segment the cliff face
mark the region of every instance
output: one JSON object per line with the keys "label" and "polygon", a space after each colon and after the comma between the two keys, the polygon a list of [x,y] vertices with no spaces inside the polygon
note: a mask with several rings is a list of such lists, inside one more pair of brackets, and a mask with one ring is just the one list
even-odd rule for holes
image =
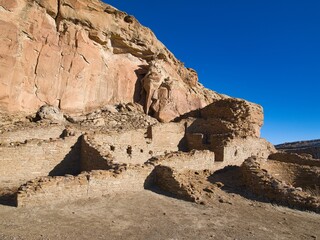
{"label": "cliff face", "polygon": [[169,121],[185,113],[201,108],[222,97],[215,93],[202,87],[198,82],[196,71],[184,67],[182,63],[176,59],[154,35],[151,30],[143,26],[133,17],[97,0],[0,0],[0,110],[7,112],[35,112],[41,105],[48,104],[58,107],[64,112],[70,114],[81,114],[89,112],[105,105],[123,102],[137,102],[144,106],[144,111],[156,117],[161,121]]}

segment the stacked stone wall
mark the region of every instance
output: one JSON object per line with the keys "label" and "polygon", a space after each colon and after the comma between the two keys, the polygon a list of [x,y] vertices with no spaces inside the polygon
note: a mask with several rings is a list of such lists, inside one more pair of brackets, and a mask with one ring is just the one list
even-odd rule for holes
{"label": "stacked stone wall", "polygon": [[261,165],[267,160],[265,159],[248,158],[241,166],[241,170],[243,177],[243,179],[248,189],[249,189],[254,193],[258,195],[266,198],[271,201],[278,203],[282,205],[286,205],[295,208],[320,212],[320,200],[319,196],[312,196],[308,193],[301,190],[275,178],[265,169],[263,169]]}
{"label": "stacked stone wall", "polygon": [[91,144],[88,136],[82,136],[81,139],[81,171],[103,170],[111,169],[110,168],[110,160],[112,160],[112,156],[111,158],[109,157],[108,159],[108,155],[103,156],[103,152],[99,151],[99,147],[95,146]]}
{"label": "stacked stone wall", "polygon": [[18,207],[28,207],[42,205],[49,205],[72,201],[76,199],[85,199],[105,196],[117,192],[123,192],[123,193],[135,191],[142,191],[144,187],[147,178],[151,171],[151,168],[134,168],[130,169],[108,170],[96,170],[89,172],[83,172],[77,176],[55,177],[42,177],[28,182],[24,185],[20,187],[16,197],[16,203]]}
{"label": "stacked stone wall", "polygon": [[4,131],[0,132],[0,144],[5,145],[10,145],[10,143],[14,143],[18,142],[22,143],[29,139],[36,139],[43,140],[52,139],[56,139],[60,137],[62,133],[65,128],[65,126],[59,125],[54,126],[51,125],[46,127],[40,126],[29,127],[25,127],[8,131]]}
{"label": "stacked stone wall", "polygon": [[48,140],[45,141],[41,140],[30,140],[23,144],[8,146],[0,146],[0,181],[2,187],[16,187],[29,180],[41,176],[54,175],[75,174],[80,173],[80,148],[77,146],[78,136],[68,137],[64,139]]}

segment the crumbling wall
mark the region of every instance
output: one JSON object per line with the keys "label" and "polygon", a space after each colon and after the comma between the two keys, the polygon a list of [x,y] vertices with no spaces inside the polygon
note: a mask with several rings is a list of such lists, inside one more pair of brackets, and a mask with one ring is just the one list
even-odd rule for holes
{"label": "crumbling wall", "polygon": [[271,153],[275,152],[274,146],[264,139],[252,137],[247,137],[243,138],[237,137],[230,138],[228,137],[224,138],[223,136],[211,135],[207,136],[207,139],[203,139],[205,138],[204,134],[200,133],[188,133],[186,137],[188,144],[189,150],[194,149],[202,150],[207,149],[215,152],[216,157],[216,161],[225,161],[233,165],[240,165],[243,161],[249,157],[253,156],[266,157]]}
{"label": "crumbling wall", "polygon": [[16,198],[16,203],[18,207],[26,207],[42,205],[50,205],[65,202],[74,201],[74,199],[85,199],[105,196],[117,192],[121,192],[142,191],[147,177],[151,173],[151,168],[144,168],[138,168],[111,170],[96,170],[89,172],[83,172],[77,176],[55,177],[42,177],[28,182],[19,188]]}
{"label": "crumbling wall", "polygon": [[16,187],[29,180],[41,176],[53,175],[76,174],[80,172],[80,147],[76,144],[79,138],[76,136],[61,139],[51,140],[30,140],[23,144],[4,146],[0,146],[0,180],[1,186],[9,186]]}
{"label": "crumbling wall", "polygon": [[212,152],[207,150],[203,151],[200,151],[194,150],[190,152],[174,152],[163,155],[164,156],[155,157],[149,160],[146,164],[155,166],[158,165],[164,165],[169,167],[178,169],[182,171],[187,169],[192,170],[202,170],[207,169],[212,170],[215,168],[215,164],[217,163],[214,162],[215,154]]}
{"label": "crumbling wall", "polygon": [[263,111],[261,106],[246,101],[241,99],[236,99],[231,98],[219,100],[200,110],[199,115],[195,118],[190,118],[186,120],[186,143],[189,150],[193,149],[202,150],[206,149],[215,152],[216,161],[227,161],[235,165],[239,165],[247,158],[251,156],[257,156],[266,157],[275,150],[273,146],[265,140],[260,138],[260,129],[263,123]]}
{"label": "crumbling wall", "polygon": [[118,133],[118,132],[106,134],[96,134],[90,138],[89,142],[106,155],[110,155],[114,162],[136,164],[142,164],[152,157],[179,150],[183,141],[185,131],[183,123],[167,123],[165,124],[160,124],[151,126],[147,129],[140,129],[123,132]]}
{"label": "crumbling wall", "polygon": [[185,126],[184,122],[180,122],[176,123],[172,122],[173,123],[169,123],[157,124],[149,127],[149,130],[148,137],[151,137],[151,143],[155,151],[162,151],[162,153],[164,149],[168,151],[168,152],[181,150],[183,151],[187,149],[186,143],[184,139],[185,135]]}
{"label": "crumbling wall", "polygon": [[142,164],[148,159],[156,154],[161,154],[161,152],[156,152],[153,148],[151,144],[151,140],[145,137],[146,135],[146,130],[142,129],[137,130],[133,130],[125,132],[120,133],[100,134],[96,134],[89,140],[91,144],[98,148],[100,152],[103,152],[106,156],[108,153],[113,157],[114,162],[123,163]]}
{"label": "crumbling wall", "polygon": [[[141,191],[149,187],[154,184],[155,176],[153,171],[154,167],[160,164],[163,166],[174,167],[180,171],[193,171],[197,170],[212,169],[215,167],[214,158],[214,153],[209,151],[193,151],[189,153],[179,152],[171,153],[149,160],[145,165],[115,164],[111,161],[107,161],[108,163],[109,170],[93,170],[89,172],[83,172],[77,176],[68,175],[64,177],[42,177],[32,180],[21,186],[17,194],[17,206],[31,206],[57,203],[71,201],[75,199],[83,199],[104,196],[116,192]],[[82,160],[94,161],[84,166],[89,166],[93,168],[99,167],[99,161],[105,161],[104,155],[99,152],[92,149],[85,153],[93,152],[90,157]],[[84,141],[81,145],[89,144]],[[98,162],[98,165],[93,165]]]}
{"label": "crumbling wall", "polygon": [[103,153],[99,151],[99,147],[93,145],[90,141],[88,136],[85,135],[81,137],[81,171],[103,170],[111,169],[110,168],[110,161],[112,160],[112,156],[107,155],[103,156]]}
{"label": "crumbling wall", "polygon": [[[280,180],[278,181],[283,181],[297,188],[301,188],[304,190],[309,191],[307,190],[313,191],[320,190],[320,168],[318,167],[306,165],[291,163],[273,160],[268,160],[261,163],[261,168],[269,172],[274,178]],[[319,194],[320,197],[320,191]]]}
{"label": "crumbling wall", "polygon": [[240,165],[243,161],[249,157],[254,156],[265,158],[271,153],[275,151],[274,147],[269,142],[264,139],[260,138],[246,137],[248,138],[234,138],[227,142],[223,148],[223,161],[226,161],[232,165]]}
{"label": "crumbling wall", "polygon": [[23,143],[25,140],[32,139],[46,140],[51,139],[55,139],[60,137],[62,133],[65,128],[65,126],[61,125],[55,125],[43,126],[37,125],[39,126],[28,127],[24,127],[8,130],[7,131],[1,130],[0,133],[0,144],[5,145],[7,145],[11,143],[19,142]]}
{"label": "crumbling wall", "polygon": [[175,196],[184,200],[191,201],[193,202],[197,200],[193,191],[193,188],[191,183],[185,179],[185,175],[179,171],[172,167],[159,165],[160,166],[156,166],[153,172],[154,182],[153,182],[156,186],[165,191],[174,195]]}
{"label": "crumbling wall", "polygon": [[316,212],[320,212],[320,199],[316,196],[312,196],[308,193],[303,191],[275,178],[267,171],[261,167],[261,163],[267,161],[266,159],[248,158],[241,166],[241,170],[243,177],[243,179],[248,189],[249,189],[254,193],[258,195],[280,204],[289,206],[295,208],[310,210]]}

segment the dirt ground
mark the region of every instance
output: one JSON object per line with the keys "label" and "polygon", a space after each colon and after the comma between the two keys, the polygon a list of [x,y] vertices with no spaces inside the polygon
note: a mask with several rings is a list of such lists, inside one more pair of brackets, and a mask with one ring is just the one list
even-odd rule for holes
{"label": "dirt ground", "polygon": [[[226,193],[218,188],[217,198],[212,199],[210,205],[202,205],[184,201],[146,190],[142,192],[114,194],[101,199],[78,200],[76,202],[52,206],[29,208],[17,208],[0,204],[0,240],[15,240],[76,239],[214,239],[320,239],[320,214],[304,212],[247,199],[240,195],[232,193]],[[229,200],[221,202],[221,196]]]}

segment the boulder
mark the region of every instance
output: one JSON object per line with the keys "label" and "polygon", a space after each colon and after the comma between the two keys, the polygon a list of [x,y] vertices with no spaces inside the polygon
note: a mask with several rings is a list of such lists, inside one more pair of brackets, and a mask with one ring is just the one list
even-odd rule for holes
{"label": "boulder", "polygon": [[59,122],[64,122],[65,120],[64,116],[57,107],[46,105],[42,105],[44,106],[41,106],[36,115],[36,119],[39,120],[48,120],[54,122],[61,123]]}

